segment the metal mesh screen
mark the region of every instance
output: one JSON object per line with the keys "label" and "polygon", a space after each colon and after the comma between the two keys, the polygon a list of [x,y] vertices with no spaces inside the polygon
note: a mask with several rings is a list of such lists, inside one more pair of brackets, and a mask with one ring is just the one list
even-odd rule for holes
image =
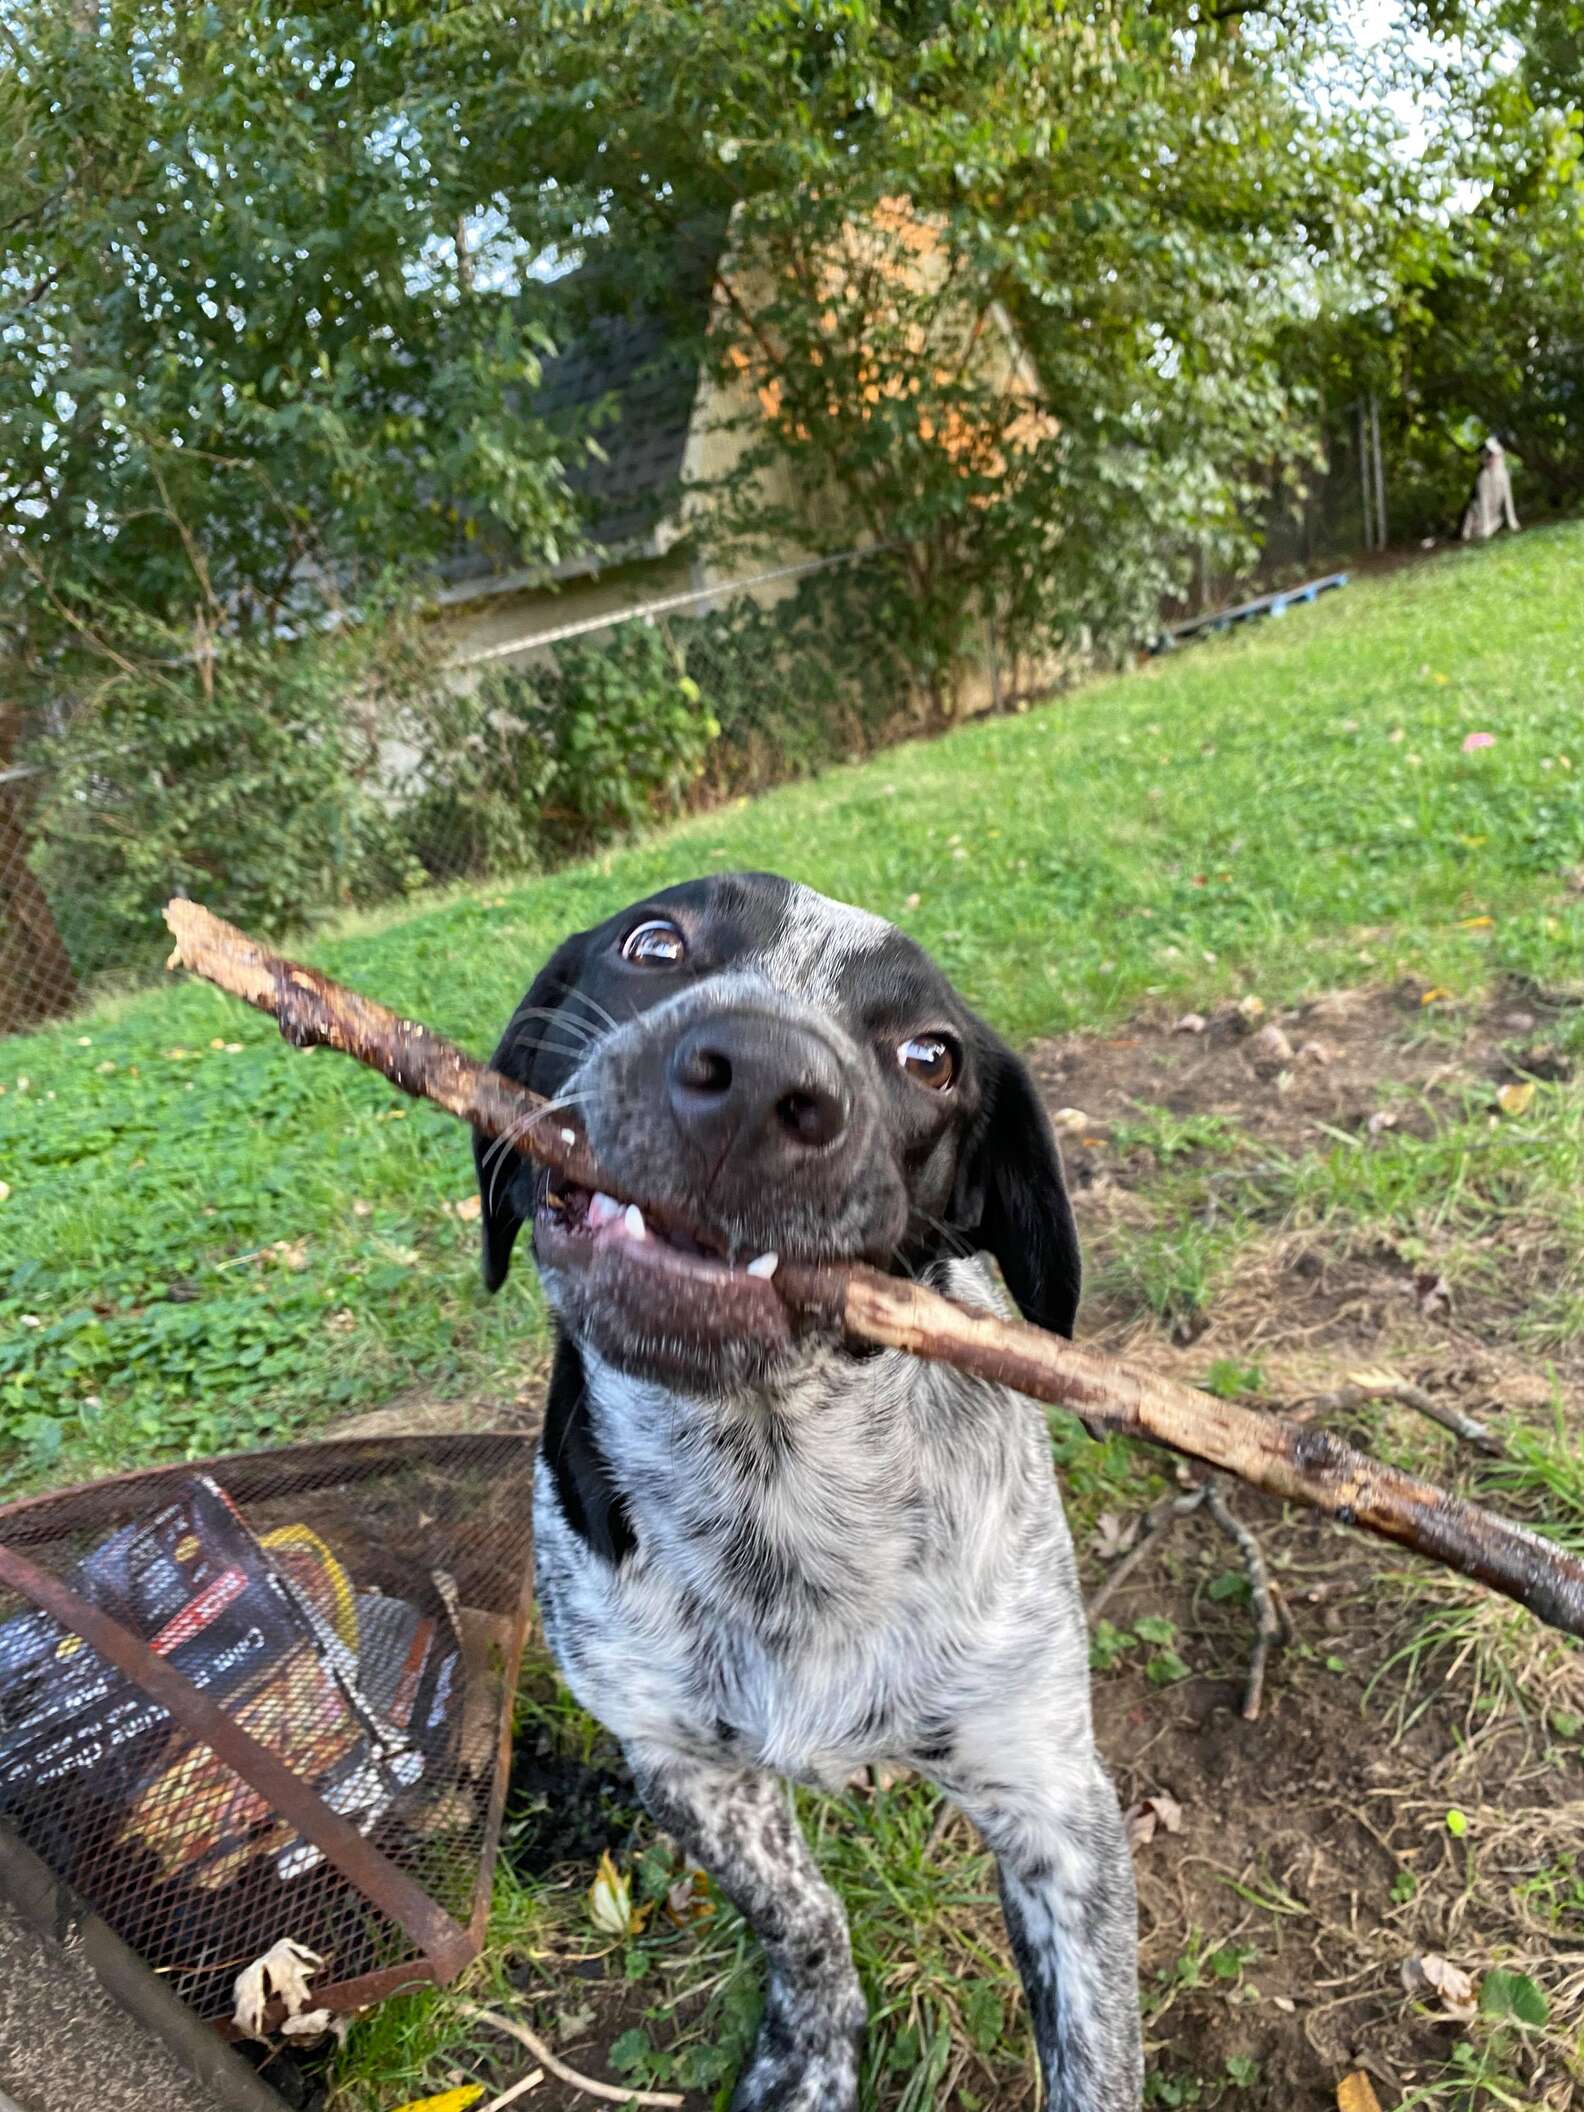
{"label": "metal mesh screen", "polygon": [[[516,1434],[330,1442],[152,1471],[0,1509],[0,1815],[203,2018],[230,2018],[236,1974],[286,1937],[323,1958],[314,2001],[346,2009],[408,1979],[448,1976],[480,1943],[505,1784],[506,1748],[528,1604],[532,1441]],[[154,1679],[163,1666],[254,1741],[255,1759],[219,1751]],[[90,1641],[41,1601],[62,1586],[147,1652],[142,1674],[109,1630]],[[311,1802],[292,1813],[259,1777],[258,1750],[282,1764]]]}
{"label": "metal mesh screen", "polygon": [[36,772],[15,768],[0,771],[0,1035],[27,1029],[72,1011],[80,996],[77,973],[51,903],[32,866],[29,846],[39,780]]}

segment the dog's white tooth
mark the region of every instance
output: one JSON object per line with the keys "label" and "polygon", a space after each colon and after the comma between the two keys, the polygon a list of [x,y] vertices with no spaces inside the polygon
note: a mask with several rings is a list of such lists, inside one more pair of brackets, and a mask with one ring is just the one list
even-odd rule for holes
{"label": "dog's white tooth", "polygon": [[569,1128],[562,1128],[559,1133],[561,1141],[569,1147],[576,1143],[576,1132]]}
{"label": "dog's white tooth", "polygon": [[624,1214],[624,1224],[627,1235],[638,1242],[647,1237],[647,1230],[641,1209],[636,1205],[628,1205]]}
{"label": "dog's white tooth", "polygon": [[596,1230],[618,1218],[622,1213],[622,1208],[616,1200],[601,1191],[596,1191],[591,1198],[587,1212],[589,1225]]}
{"label": "dog's white tooth", "polygon": [[779,1257],[775,1251],[767,1251],[746,1264],[746,1274],[762,1279],[768,1279],[773,1276],[778,1265]]}

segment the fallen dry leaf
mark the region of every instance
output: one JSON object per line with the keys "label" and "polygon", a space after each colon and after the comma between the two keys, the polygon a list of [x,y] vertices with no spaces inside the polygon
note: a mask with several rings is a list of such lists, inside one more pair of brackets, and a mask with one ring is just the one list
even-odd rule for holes
{"label": "fallen dry leaf", "polygon": [[1181,1831],[1182,1813],[1179,1802],[1166,1791],[1151,1794],[1131,1807],[1125,1815],[1125,1824],[1130,1847],[1137,1848],[1148,1844],[1159,1830],[1173,1836]]}
{"label": "fallen dry leaf", "polygon": [[1430,1953],[1412,1956],[1404,1960],[1400,1969],[1403,1986],[1411,1994],[1434,1994],[1442,2003],[1444,2016],[1450,2020],[1462,2022],[1472,2018],[1476,2011],[1475,1985],[1472,1976],[1439,1954]]}
{"label": "fallen dry leaf", "polygon": [[1266,1007],[1263,1000],[1256,995],[1250,994],[1238,1001],[1235,1008],[1237,1017],[1248,1027],[1253,1028],[1264,1018]]}
{"label": "fallen dry leaf", "polygon": [[1370,1116],[1366,1125],[1368,1134],[1372,1139],[1384,1132],[1395,1127],[1397,1118],[1395,1114],[1388,1110],[1380,1110]]}
{"label": "fallen dry leaf", "polygon": [[1051,1118],[1053,1126],[1059,1135],[1077,1134],[1091,1127],[1091,1119],[1088,1114],[1078,1108],[1066,1107],[1055,1111]]}
{"label": "fallen dry leaf", "polygon": [[473,1222],[480,1218],[482,1205],[480,1195],[475,1191],[453,1202],[447,1201],[441,1206],[445,1215],[466,1222]]}
{"label": "fallen dry leaf", "polygon": [[1347,1383],[1370,1395],[1389,1396],[1400,1390],[1404,1383],[1400,1374],[1385,1366],[1366,1366],[1346,1372]]}
{"label": "fallen dry leaf", "polygon": [[1449,1313],[1452,1305],[1450,1288],[1444,1276],[1422,1272],[1415,1275],[1414,1288],[1421,1313],[1428,1317]]}
{"label": "fallen dry leaf", "polygon": [[1292,1044],[1282,1028],[1274,1023],[1267,1023],[1252,1036],[1249,1046],[1251,1054],[1258,1061],[1279,1065],[1289,1063],[1293,1056]]}
{"label": "fallen dry leaf", "polygon": [[1338,2112],[1381,2112],[1379,2101],[1368,2076],[1363,2070],[1357,2070],[1342,2078],[1338,2084],[1336,2093]]}
{"label": "fallen dry leaf", "polygon": [[1195,1035],[1201,1035],[1207,1031],[1208,1022],[1205,1016],[1199,1013],[1190,1011],[1178,1018],[1173,1027],[1172,1032]]}
{"label": "fallen dry leaf", "polygon": [[633,1902],[629,1880],[616,1866],[610,1853],[607,1849],[601,1856],[594,1881],[586,1896],[590,1920],[602,1934],[622,1939],[635,1935],[641,1930],[649,1910]]}
{"label": "fallen dry leaf", "polygon": [[266,2016],[272,1997],[279,1997],[288,2020],[311,2009],[310,1982],[324,1962],[320,1955],[293,1939],[283,1938],[237,1975],[234,1984],[234,2024],[243,2037],[256,2038],[265,2036]]}
{"label": "fallen dry leaf", "polygon": [[1114,1512],[1106,1511],[1098,1515],[1090,1540],[1091,1550],[1104,1560],[1113,1560],[1129,1549],[1137,1539],[1138,1523],[1136,1519],[1124,1522]]}
{"label": "fallen dry leaf", "polygon": [[1521,1116],[1527,1112],[1533,1100],[1536,1088],[1533,1080],[1520,1083],[1509,1083],[1499,1088],[1496,1094],[1497,1105],[1504,1114],[1513,1117]]}
{"label": "fallen dry leaf", "polygon": [[477,2083],[469,2083],[423,2099],[410,2101],[398,2108],[396,2112],[467,2112],[485,2096],[485,2086]]}
{"label": "fallen dry leaf", "polygon": [[670,1919],[680,1926],[705,1920],[713,1916],[715,1909],[706,1873],[696,1868],[687,1872],[669,1887],[666,1896],[666,1912]]}

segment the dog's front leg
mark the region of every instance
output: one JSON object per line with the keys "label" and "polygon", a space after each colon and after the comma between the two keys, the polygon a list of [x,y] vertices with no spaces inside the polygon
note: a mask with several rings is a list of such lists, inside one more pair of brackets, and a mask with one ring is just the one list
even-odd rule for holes
{"label": "dog's front leg", "polygon": [[625,1750],[648,1811],[714,1879],[747,1920],[763,1947],[769,1969],[765,2005],[757,2043],[731,2097],[732,2112],[854,2112],[866,2006],[851,1958],[847,1921],[841,1903],[822,1877],[792,1814],[785,1785],[764,1772],[715,1766],[663,1748],[629,1745]]}
{"label": "dog's front leg", "polygon": [[1003,1909],[1026,1994],[1045,2083],[1047,2112],[1137,2112],[1142,2096],[1141,2028],[1137,1982],[1137,1907],[1132,1867],[1116,1796],[1092,1748],[1031,1739],[1026,1717],[985,1743],[985,1770],[973,1769],[943,1785],[976,1824],[997,1859]]}

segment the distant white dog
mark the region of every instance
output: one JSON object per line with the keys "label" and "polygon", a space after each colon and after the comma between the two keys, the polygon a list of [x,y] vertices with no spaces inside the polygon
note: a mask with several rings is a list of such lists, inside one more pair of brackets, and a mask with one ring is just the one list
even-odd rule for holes
{"label": "distant white dog", "polygon": [[1479,472],[1462,518],[1461,535],[1463,542],[1490,539],[1503,522],[1510,532],[1519,530],[1505,455],[1500,441],[1493,436],[1482,446]]}

